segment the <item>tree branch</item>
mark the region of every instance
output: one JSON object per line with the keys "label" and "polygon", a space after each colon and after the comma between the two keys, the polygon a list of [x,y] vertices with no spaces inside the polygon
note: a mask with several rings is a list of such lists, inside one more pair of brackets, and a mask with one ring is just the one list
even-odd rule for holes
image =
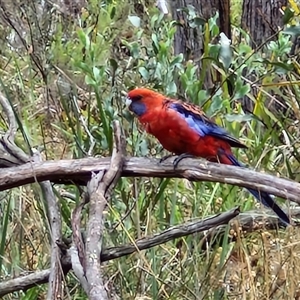
{"label": "tree branch", "polygon": [[[218,240],[221,245],[227,223],[231,220],[230,224],[232,228],[238,228],[242,232],[250,233],[259,229],[271,230],[278,227],[278,218],[274,217],[266,216],[260,211],[250,211],[239,214],[238,208],[235,208],[230,211],[202,220],[196,220],[172,227],[162,232],[149,237],[146,237],[136,240],[133,244],[107,248],[102,250],[101,257],[102,262],[114,259],[131,254],[139,250],[144,250],[167,242],[171,240],[189,235],[193,233],[210,230],[199,235],[199,239],[207,243],[201,248],[205,249],[207,244],[212,244],[214,240]],[[48,282],[51,269],[41,271],[37,271],[33,273],[16,278],[0,282],[0,297],[19,290],[26,290],[34,286]],[[71,265],[73,246],[62,259],[61,263],[65,274],[69,272],[73,263]],[[297,218],[300,218],[300,208],[291,210],[291,215]],[[231,240],[235,239],[234,235]]]}
{"label": "tree branch", "polygon": [[[258,172],[248,169],[208,162],[201,159],[186,159],[180,163],[175,171],[173,165],[169,160],[161,164],[155,159],[133,157],[125,159],[124,167],[121,175],[127,177],[153,177],[168,178],[172,177],[179,178],[185,178],[194,181],[205,181],[226,183],[239,186],[255,188],[300,204],[300,184],[290,180]],[[0,175],[0,191],[37,181],[49,180],[56,183],[74,183],[85,185],[90,179],[92,173],[107,170],[110,164],[110,158],[83,158],[85,159],[52,161],[25,164],[17,167],[2,169]]]}
{"label": "tree branch", "polygon": [[62,279],[61,255],[61,250],[59,246],[61,242],[62,238],[62,230],[61,232],[62,225],[60,211],[58,204],[51,185],[49,181],[41,182],[40,185],[45,199],[47,203],[48,214],[48,218],[50,225],[51,252],[51,270],[49,278],[49,282],[47,299],[54,299],[52,300],[63,298]]}
{"label": "tree branch", "polygon": [[[113,122],[114,132],[114,146],[111,161],[109,168],[105,173],[104,169],[97,174],[93,174],[91,179],[87,185],[87,197],[89,201],[89,216],[87,226],[87,234],[85,247],[82,246],[81,238],[81,234],[78,229],[80,225],[80,220],[77,212],[81,212],[82,202],[76,210],[74,211],[72,221],[77,223],[72,225],[73,231],[73,247],[76,247],[75,251],[72,251],[71,255],[78,255],[78,259],[72,258],[72,266],[76,261],[76,268],[75,272],[90,299],[107,299],[107,294],[104,285],[101,269],[101,261],[102,241],[104,222],[104,212],[108,202],[111,198],[111,194],[120,177],[124,163],[125,143],[118,120]],[[81,263],[82,267],[78,266],[78,263]],[[86,251],[82,252],[82,247]]]}
{"label": "tree branch", "polygon": [[[175,226],[168,229],[151,237],[146,237],[136,240],[133,244],[103,249],[101,253],[101,262],[121,257],[135,252],[138,250],[144,250],[167,242],[176,238],[207,230],[213,227],[228,223],[233,218],[239,214],[239,208],[235,208],[230,211],[213,216],[203,220],[202,219]],[[6,281],[0,282],[0,297],[12,292],[20,290],[26,290],[36,285],[49,282],[48,281],[51,269],[42,271],[38,271],[34,273]],[[67,255],[62,260],[63,271],[66,273],[71,269],[71,264],[70,249]]]}
{"label": "tree branch", "polygon": [[[59,246],[62,242],[62,223],[61,219],[60,208],[56,200],[50,181],[42,181],[40,185],[47,211],[47,219],[49,223],[50,231],[49,237],[51,242],[51,271],[49,277],[49,282],[47,299],[59,299],[63,297],[62,280],[62,275],[63,275],[61,263],[61,250]],[[36,152],[33,158],[36,161],[43,161],[40,153]]]}
{"label": "tree branch", "polygon": [[30,159],[28,155],[23,152],[20,148],[16,146],[14,141],[17,130],[17,124],[13,110],[10,103],[6,97],[0,92],[0,103],[7,117],[9,125],[7,132],[0,139],[0,167],[9,167],[17,165],[28,162]]}

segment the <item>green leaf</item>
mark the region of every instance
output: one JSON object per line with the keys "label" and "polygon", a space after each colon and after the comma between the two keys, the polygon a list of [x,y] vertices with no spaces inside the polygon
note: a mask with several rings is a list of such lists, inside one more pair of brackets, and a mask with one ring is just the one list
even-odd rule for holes
{"label": "green leaf", "polygon": [[141,23],[141,19],[137,16],[128,16],[129,21],[133,24],[132,25],[138,28],[140,27]]}
{"label": "green leaf", "polygon": [[84,47],[89,48],[90,44],[90,40],[88,35],[81,29],[80,29],[77,31],[78,37],[80,41],[83,45]]}
{"label": "green leaf", "polygon": [[266,59],[262,60],[266,63],[275,67],[276,73],[283,74],[284,74],[289,71],[291,71],[295,68],[294,67],[292,64],[281,62],[274,62]]}
{"label": "green leaf", "polygon": [[144,67],[139,67],[139,72],[140,74],[146,81],[149,80],[149,74],[148,70]]}
{"label": "green leaf", "polygon": [[284,12],[283,21],[284,25],[288,24],[292,19],[294,17],[295,13],[293,10],[288,7],[287,6]]}
{"label": "green leaf", "polygon": [[195,17],[189,24],[191,28],[194,28],[202,26],[206,24],[207,22],[207,20],[203,18],[199,17]]}
{"label": "green leaf", "polygon": [[208,111],[208,115],[212,115],[221,110],[224,105],[223,104],[223,98],[219,95],[215,94],[217,95],[214,95],[213,100],[212,98],[211,104]]}
{"label": "green leaf", "polygon": [[152,44],[154,49],[155,54],[158,54],[159,52],[159,44],[157,35],[154,33],[153,32],[151,36],[152,40]]}
{"label": "green leaf", "polygon": [[96,84],[95,80],[91,77],[92,76],[87,75],[85,77],[85,82],[88,86],[89,85],[95,86]]}
{"label": "green leaf", "polygon": [[249,54],[252,50],[252,48],[248,45],[244,44],[240,44],[238,49],[238,53],[241,54]]}
{"label": "green leaf", "polygon": [[110,61],[110,64],[113,70],[116,71],[118,67],[118,64],[116,60],[112,58],[108,61]]}
{"label": "green leaf", "polygon": [[296,36],[300,35],[300,26],[291,26],[281,32],[283,33],[291,35],[296,35]]}
{"label": "green leaf", "polygon": [[182,63],[183,59],[183,55],[181,52],[179,55],[174,58],[170,64],[170,67],[173,67],[177,65],[178,64]]}
{"label": "green leaf", "polygon": [[248,114],[243,114],[245,115],[239,114],[227,114],[226,113],[225,118],[228,122],[244,122],[251,121],[253,118],[253,116]]}
{"label": "green leaf", "polygon": [[209,96],[208,92],[205,90],[200,90],[198,93],[197,98],[199,99],[197,99],[199,104],[203,103]]}
{"label": "green leaf", "polygon": [[219,55],[219,59],[222,63],[226,70],[227,69],[228,69],[232,62],[232,52],[230,46],[230,41],[224,33],[222,32],[220,35],[220,46],[221,44]]}
{"label": "green leaf", "polygon": [[250,86],[248,84],[240,86],[238,90],[237,89],[235,96],[234,94],[233,100],[239,99],[243,97],[248,93],[250,92]]}
{"label": "green leaf", "polygon": [[116,12],[116,7],[114,7],[116,6],[112,7],[112,9],[110,13],[110,17],[112,20],[115,16]]}
{"label": "green leaf", "polygon": [[177,87],[175,83],[174,82],[170,82],[167,86],[166,91],[168,95],[175,95],[177,92]]}
{"label": "green leaf", "polygon": [[96,82],[97,83],[99,83],[101,81],[100,70],[99,68],[95,67],[93,67],[93,75]]}

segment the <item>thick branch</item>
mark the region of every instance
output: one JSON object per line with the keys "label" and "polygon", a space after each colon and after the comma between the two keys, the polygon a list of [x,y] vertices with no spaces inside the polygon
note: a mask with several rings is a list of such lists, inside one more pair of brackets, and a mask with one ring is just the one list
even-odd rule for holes
{"label": "thick branch", "polygon": [[101,268],[102,237],[103,236],[104,220],[104,213],[107,203],[111,197],[111,193],[119,179],[123,168],[125,148],[125,143],[118,120],[113,122],[114,132],[114,146],[110,165],[107,172],[102,171],[92,177],[87,186],[90,206],[89,207],[89,217],[87,225],[87,235],[85,247],[85,258],[84,269],[86,277],[88,288],[87,292],[89,299],[108,299],[108,297],[104,286]]}
{"label": "thick branch", "polygon": [[103,278],[101,270],[101,265],[100,256],[102,248],[102,241],[104,222],[104,218],[103,214],[107,203],[103,192],[100,188],[100,183],[104,176],[104,171],[94,175],[88,184],[89,204],[89,215],[87,227],[87,237],[85,247],[85,275],[87,280],[88,288],[87,292],[88,298],[92,300],[103,299],[103,300],[108,299],[104,286]]}
{"label": "thick branch", "polygon": [[[208,162],[200,159],[188,159],[182,160],[175,171],[171,160],[162,164],[156,159],[132,157],[125,160],[122,176],[131,177],[153,177],[168,178],[172,177],[181,178],[185,178],[195,181],[206,181],[226,183],[239,186],[257,188],[258,190],[265,191],[277,196],[296,202],[300,204],[300,183],[258,172],[248,169]],[[10,189],[10,188],[37,181],[49,180],[53,182],[60,183],[75,182],[81,184],[86,184],[91,177],[92,172],[104,170],[109,168],[110,158],[83,158],[85,159],[71,160],[49,161],[38,163],[30,163],[19,166],[0,170],[0,190]]]}

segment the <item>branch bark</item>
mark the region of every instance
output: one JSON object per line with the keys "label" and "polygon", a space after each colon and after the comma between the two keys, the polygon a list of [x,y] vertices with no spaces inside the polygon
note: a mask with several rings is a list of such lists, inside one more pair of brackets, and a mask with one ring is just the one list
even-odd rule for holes
{"label": "branch bark", "polygon": [[[125,143],[118,120],[113,122],[114,132],[114,146],[110,165],[107,172],[103,170],[96,174],[94,172],[91,179],[87,185],[87,196],[74,211],[72,219],[73,237],[73,242],[71,254],[72,256],[72,266],[85,291],[90,299],[108,299],[101,270],[101,262],[102,240],[104,221],[104,212],[108,202],[111,198],[111,194],[120,177],[123,167],[125,152]],[[80,213],[83,206],[86,202],[89,202],[89,217],[87,225],[87,234],[85,248],[82,242],[80,228]]]}
{"label": "branch bark", "polygon": [[[220,182],[245,187],[255,188],[300,204],[300,184],[296,182],[244,168],[213,163],[200,159],[186,159],[180,163],[175,171],[170,159],[161,164],[155,159],[133,157],[125,159],[124,165],[121,176],[128,177],[153,177],[168,178],[172,177],[179,178],[185,178],[194,181],[201,181]],[[85,185],[91,178],[91,174],[108,169],[110,164],[110,158],[83,158],[85,159],[52,161],[29,163],[16,167],[2,169],[0,175],[0,191],[37,181],[42,181],[49,180],[55,183],[75,183]]]}

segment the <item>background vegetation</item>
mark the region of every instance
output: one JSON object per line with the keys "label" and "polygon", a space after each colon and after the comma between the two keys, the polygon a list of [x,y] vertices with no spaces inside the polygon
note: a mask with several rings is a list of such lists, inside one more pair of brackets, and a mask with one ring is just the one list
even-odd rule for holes
{"label": "background vegetation", "polygon": [[[17,1],[1,3],[1,19],[0,34],[2,45],[0,50],[1,88],[13,105],[20,122],[17,144],[27,152],[37,147],[47,159],[78,158],[89,156],[110,156],[112,148],[112,120],[119,119],[123,127],[127,143],[127,155],[132,156],[162,156],[166,154],[156,140],[146,135],[125,108],[123,93],[137,86],[145,86],[202,106],[205,112],[248,146],[250,150],[235,152],[240,160],[253,168],[299,181],[299,93],[299,67],[297,49],[292,53],[293,41],[299,33],[299,8],[293,0],[283,12],[285,26],[273,40],[267,40],[263,46],[254,49],[249,36],[235,22],[232,39],[232,55],[225,51],[218,42],[219,28],[217,24],[218,13],[205,22],[191,6],[183,8],[188,17],[190,27],[203,31],[204,54],[185,61],[183,54],[174,55],[172,51],[176,29],[179,24],[169,15],[164,17],[151,1],[91,1],[79,11],[70,11],[46,3],[40,13],[34,1],[23,5]],[[203,249],[203,241],[194,235],[103,264],[107,279],[120,299],[298,299],[300,295],[299,228],[289,228],[272,232],[261,229],[254,233],[233,232],[228,229],[227,234],[236,236],[236,242]],[[239,205],[244,212],[257,205],[252,196],[238,187],[204,182],[193,183],[179,179],[122,178],[115,191],[106,218],[105,245],[109,246],[127,243],[134,239],[160,231],[169,227],[197,217],[205,217]],[[49,228],[46,203],[38,185],[32,184],[1,193],[0,212],[0,275],[2,280],[49,266]],[[63,234],[67,237],[71,235],[70,216],[82,193],[82,187],[53,185],[61,207],[63,222]],[[71,271],[65,279],[65,299],[87,299]],[[9,295],[3,299],[42,299],[46,296],[47,284]],[[232,11],[233,21],[238,23],[241,12],[241,1],[233,1]],[[211,73],[215,85],[212,90],[203,89],[207,70]],[[3,132],[8,125],[2,117],[0,123]],[[252,111],[246,110],[244,99],[251,103]],[[196,69],[200,59],[203,68]]]}

